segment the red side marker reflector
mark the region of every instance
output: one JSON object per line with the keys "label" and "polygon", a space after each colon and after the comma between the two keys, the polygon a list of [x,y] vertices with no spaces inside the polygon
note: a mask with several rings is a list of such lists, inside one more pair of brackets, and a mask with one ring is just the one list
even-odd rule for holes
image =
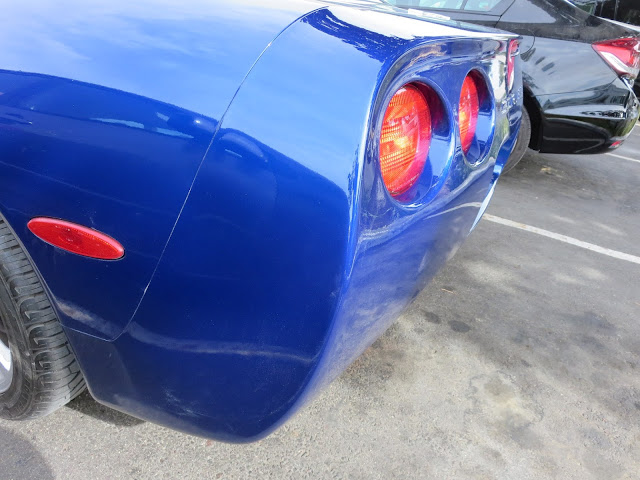
{"label": "red side marker reflector", "polygon": [[112,238],[100,232],[80,225],[65,221],[51,218],[40,217],[30,220],[27,226],[32,233],[45,242],[69,252],[87,257],[106,260],[115,260],[124,257],[124,249],[121,244]]}

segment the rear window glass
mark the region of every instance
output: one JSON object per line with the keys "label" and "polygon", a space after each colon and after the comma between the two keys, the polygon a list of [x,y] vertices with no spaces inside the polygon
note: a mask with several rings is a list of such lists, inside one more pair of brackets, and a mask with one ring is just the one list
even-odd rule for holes
{"label": "rear window glass", "polygon": [[457,10],[485,12],[491,10],[503,0],[387,0],[390,4],[405,8],[443,9],[452,10]]}

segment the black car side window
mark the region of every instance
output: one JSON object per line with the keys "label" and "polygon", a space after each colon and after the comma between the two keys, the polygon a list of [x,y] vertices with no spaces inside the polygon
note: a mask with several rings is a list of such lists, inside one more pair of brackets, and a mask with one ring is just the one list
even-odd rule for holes
{"label": "black car side window", "polygon": [[408,8],[433,9],[454,10],[459,10],[475,12],[489,12],[504,0],[387,0],[388,3],[401,7]]}
{"label": "black car side window", "polygon": [[442,9],[461,9],[464,0],[420,0],[419,5],[421,7],[427,8]]}
{"label": "black car side window", "polygon": [[492,10],[495,6],[503,0],[467,0],[463,8],[466,11],[477,11],[486,12]]}
{"label": "black car side window", "polygon": [[387,0],[390,4],[405,8],[416,8],[435,9],[458,10],[462,9],[465,0]]}

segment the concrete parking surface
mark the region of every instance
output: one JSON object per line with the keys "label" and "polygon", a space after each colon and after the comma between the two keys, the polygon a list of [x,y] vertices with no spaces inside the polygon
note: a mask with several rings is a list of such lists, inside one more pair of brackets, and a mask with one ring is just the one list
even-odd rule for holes
{"label": "concrete parking surface", "polygon": [[107,479],[122,478],[311,478],[599,479],[640,478],[640,149],[640,133],[635,132],[615,155],[577,156],[528,155],[516,169],[501,180],[488,214],[460,251],[393,327],[323,394],[275,434],[258,443],[242,446],[222,444],[174,432],[127,416],[97,404],[86,393],[51,417],[28,423],[0,422],[0,479],[39,478]]}

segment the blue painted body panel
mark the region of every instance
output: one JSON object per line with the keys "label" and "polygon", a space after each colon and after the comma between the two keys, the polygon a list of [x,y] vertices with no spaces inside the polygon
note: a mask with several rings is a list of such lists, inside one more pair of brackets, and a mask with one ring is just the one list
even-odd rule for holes
{"label": "blue painted body panel", "polygon": [[[98,400],[136,416],[199,435],[231,441],[251,441],[273,430],[338,374],[385,329],[467,237],[515,142],[522,100],[520,74],[513,92],[505,92],[506,33],[426,22],[391,7],[365,2],[191,2],[166,9],[111,1],[100,7],[74,5],[90,19],[89,28],[69,20],[41,18],[31,32],[48,52],[24,45],[26,25],[9,35],[15,47],[0,53],[0,209],[26,246],[48,288],[92,393]],[[384,107],[397,88],[412,80],[427,83],[439,94],[443,108],[425,172],[418,185],[399,201],[390,197],[380,178],[376,149]],[[27,232],[26,222],[34,216],[54,216],[95,228],[123,243],[126,258],[113,262],[85,259],[44,244]],[[477,142],[466,160],[460,149],[455,114],[462,82],[469,69],[477,69],[489,85],[495,106],[482,113]]]}
{"label": "blue painted body panel", "polygon": [[[305,0],[283,2],[279,7],[260,9],[248,2],[193,2],[121,1],[87,2],[80,0],[42,1],[9,4],[0,19],[0,127],[0,207],[29,248],[42,275],[53,287],[55,304],[64,314],[63,324],[109,340],[117,336],[130,319],[147,286],[218,123],[242,81],[263,50],[287,25],[319,5]],[[26,221],[35,216],[58,217],[105,231],[128,246],[125,261],[110,264],[92,263],[49,246],[45,248],[26,232]]]}

